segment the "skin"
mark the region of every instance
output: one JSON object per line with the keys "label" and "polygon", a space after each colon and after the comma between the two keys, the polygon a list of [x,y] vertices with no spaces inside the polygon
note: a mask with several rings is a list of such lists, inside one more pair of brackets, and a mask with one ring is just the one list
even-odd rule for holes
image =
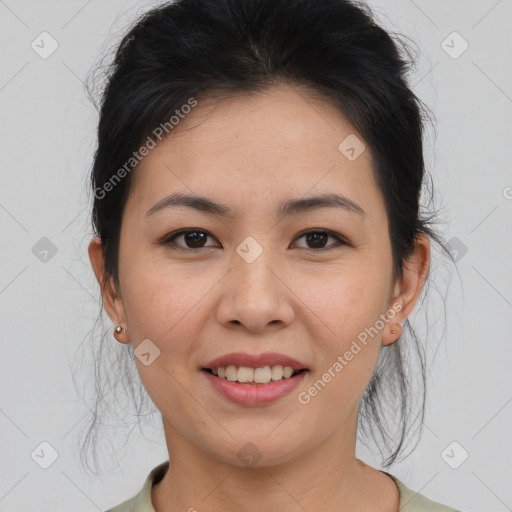
{"label": "skin", "polygon": [[[193,507],[201,511],[370,511],[395,512],[399,504],[399,491],[390,477],[355,458],[358,404],[375,368],[380,349],[397,341],[400,326],[414,308],[427,276],[430,262],[430,240],[421,234],[401,280],[393,281],[390,239],[383,196],[374,179],[369,145],[355,161],[349,161],[337,147],[351,133],[363,139],[331,103],[298,87],[279,85],[258,93],[238,95],[209,105],[201,102],[140,164],[122,219],[119,264],[120,290],[110,280],[102,290],[104,305],[113,323],[129,330],[117,339],[136,348],[147,337],[160,349],[160,356],[147,367],[135,358],[144,387],[161,413],[171,464],[162,481],[152,488],[152,501],[156,512],[183,511]],[[270,351],[291,355],[310,368],[299,389],[271,404],[255,407],[237,405],[217,394],[198,369],[220,355],[239,351],[255,354]],[[402,309],[306,406],[297,401],[297,394],[310,388],[363,331],[397,303]],[[343,194],[364,208],[364,216],[339,208],[322,208],[277,220],[277,207],[286,200],[333,192]],[[144,213],[164,197],[176,191],[206,196],[233,209],[233,218],[210,215],[185,207],[163,210],[147,218]],[[207,231],[210,236],[200,245],[180,235],[174,242],[188,253],[155,243],[170,233],[189,227]],[[250,235],[262,246],[263,253],[250,265],[236,253],[237,246]],[[103,254],[99,237],[89,245],[89,257],[99,283],[104,283]],[[262,456],[254,468],[245,466],[236,454],[250,441]],[[312,240],[298,234],[305,229],[327,229],[349,241],[350,245],[339,244],[334,237]]]}

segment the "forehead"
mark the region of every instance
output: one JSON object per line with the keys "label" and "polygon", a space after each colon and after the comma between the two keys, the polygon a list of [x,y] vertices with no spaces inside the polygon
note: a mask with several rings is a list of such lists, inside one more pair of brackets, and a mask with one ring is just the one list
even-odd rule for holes
{"label": "forehead", "polygon": [[[296,86],[280,85],[258,92],[238,94],[220,99],[203,100],[179,121],[170,134],[144,157],[134,172],[131,195],[133,206],[141,208],[176,190],[194,194],[220,197],[229,194],[239,200],[242,207],[249,197],[258,201],[260,206],[270,201],[282,202],[288,198],[339,191],[359,203],[382,203],[373,175],[373,163],[370,148],[335,105],[328,100]],[[347,144],[357,152],[347,153]]]}

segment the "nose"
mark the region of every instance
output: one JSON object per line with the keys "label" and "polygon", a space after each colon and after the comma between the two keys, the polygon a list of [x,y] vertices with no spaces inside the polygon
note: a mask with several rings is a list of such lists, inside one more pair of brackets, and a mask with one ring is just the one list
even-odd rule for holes
{"label": "nose", "polygon": [[265,249],[256,260],[249,262],[245,260],[237,254],[234,256],[231,270],[222,281],[221,299],[217,311],[217,320],[226,327],[242,324],[248,330],[255,333],[261,332],[271,326],[277,329],[290,324],[295,314],[293,305],[296,298],[290,272],[286,272],[276,259],[271,257],[270,249]]}

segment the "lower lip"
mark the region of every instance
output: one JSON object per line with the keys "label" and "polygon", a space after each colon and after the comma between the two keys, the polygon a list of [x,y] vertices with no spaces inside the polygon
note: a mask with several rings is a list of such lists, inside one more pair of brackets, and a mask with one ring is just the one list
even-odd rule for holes
{"label": "lower lip", "polygon": [[273,402],[293,391],[301,382],[308,371],[306,370],[290,378],[284,378],[280,380],[266,384],[246,384],[235,382],[231,382],[225,379],[217,377],[204,370],[201,370],[216,391],[233,402],[241,405],[252,406],[256,406]]}

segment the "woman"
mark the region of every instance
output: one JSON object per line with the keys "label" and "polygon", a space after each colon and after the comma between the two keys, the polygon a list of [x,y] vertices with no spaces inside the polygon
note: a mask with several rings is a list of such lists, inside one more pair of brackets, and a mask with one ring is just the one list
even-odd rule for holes
{"label": "woman", "polygon": [[[406,63],[391,36],[376,24],[368,7],[345,0],[183,0],[147,11],[121,41],[103,95],[91,185],[94,194],[93,223],[97,236],[90,242],[89,255],[117,341],[131,346],[141,381],[161,414],[170,459],[152,470],[138,495],[109,510],[146,512],[243,510],[416,511],[454,511],[413,491],[394,476],[362,462],[354,455],[360,418],[371,417],[386,434],[377,406],[388,388],[396,415],[405,421],[409,386],[402,359],[404,329],[421,293],[430,272],[430,240],[443,244],[418,205],[426,175],[423,160],[421,104],[405,82]],[[404,430],[401,439],[384,466],[389,466],[401,452]]]}

